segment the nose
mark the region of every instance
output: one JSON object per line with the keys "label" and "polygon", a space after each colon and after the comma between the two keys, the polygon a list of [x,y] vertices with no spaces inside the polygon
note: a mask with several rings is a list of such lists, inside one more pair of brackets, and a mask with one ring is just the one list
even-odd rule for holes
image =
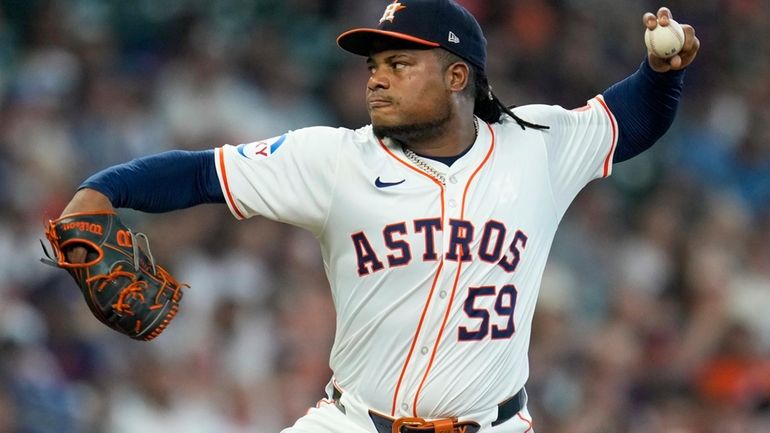
{"label": "nose", "polygon": [[379,68],[374,68],[370,75],[369,79],[367,83],[367,88],[371,91],[375,91],[379,89],[385,89],[389,88],[389,80],[386,73],[385,73]]}

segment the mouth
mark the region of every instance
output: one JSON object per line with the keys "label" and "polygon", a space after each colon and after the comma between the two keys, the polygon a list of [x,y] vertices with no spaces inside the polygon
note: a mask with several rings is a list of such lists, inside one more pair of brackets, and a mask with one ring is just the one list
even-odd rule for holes
{"label": "mouth", "polygon": [[392,101],[390,99],[379,97],[373,97],[367,99],[368,106],[373,109],[386,107],[392,105]]}

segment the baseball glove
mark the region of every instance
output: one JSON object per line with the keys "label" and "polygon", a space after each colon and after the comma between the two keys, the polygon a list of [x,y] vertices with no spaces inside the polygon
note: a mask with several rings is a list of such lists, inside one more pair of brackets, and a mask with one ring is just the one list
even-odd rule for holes
{"label": "baseball glove", "polygon": [[[149,243],[145,234],[133,232],[123,224],[114,212],[70,214],[49,222],[46,235],[53,249],[53,255],[49,254],[44,244],[43,249],[47,258],[41,258],[42,262],[68,271],[80,288],[87,304],[94,316],[109,327],[136,340],[152,340],[162,332],[177,313],[182,295],[182,288],[188,286],[177,282],[165,269],[155,263],[149,248]],[[73,263],[68,261],[66,253],[75,247],[83,247],[88,252],[84,263]],[[140,239],[144,241],[147,253],[140,249],[138,243]]]}

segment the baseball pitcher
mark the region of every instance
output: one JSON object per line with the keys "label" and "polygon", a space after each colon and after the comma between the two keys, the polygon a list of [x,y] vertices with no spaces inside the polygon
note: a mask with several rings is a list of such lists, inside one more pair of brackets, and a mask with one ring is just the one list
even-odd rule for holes
{"label": "baseball pitcher", "polygon": [[[486,39],[474,16],[452,0],[399,0],[387,2],[375,27],[350,29],[336,39],[341,48],[362,57],[370,73],[365,91],[371,124],[358,129],[310,127],[247,143],[191,152],[174,151],[146,157],[106,169],[87,179],[52,227],[53,263],[68,267],[92,300],[113,286],[120,286],[108,296],[122,296],[122,302],[98,302],[100,320],[128,322],[118,330],[130,334],[133,325],[145,335],[158,334],[146,326],[152,319],[167,324],[170,317],[146,318],[137,326],[138,315],[170,308],[152,306],[180,300],[179,286],[149,258],[113,260],[102,278],[89,277],[89,265],[108,259],[120,232],[126,246],[139,241],[131,230],[99,229],[117,238],[78,242],[65,227],[93,227],[79,221],[99,214],[116,218],[114,209],[125,207],[158,213],[205,203],[224,203],[237,220],[259,216],[305,228],[318,238],[337,314],[336,333],[330,359],[332,374],[323,400],[283,433],[521,433],[534,431],[527,405],[528,350],[533,314],[546,261],[558,225],[575,196],[591,180],[611,175],[614,163],[629,159],[649,148],[671,125],[679,102],[686,67],[693,61],[700,45],[691,26],[683,25],[685,37],[681,51],[672,58],[660,58],[650,51],[636,72],[575,109],[533,104],[510,109],[492,92],[486,73]],[[656,14],[645,13],[641,30],[670,24],[671,11],[662,7]],[[142,281],[155,279],[155,295],[142,297]],[[119,257],[132,255],[129,246]],[[128,321],[125,310],[136,312]],[[124,308],[113,312],[113,303]]]}

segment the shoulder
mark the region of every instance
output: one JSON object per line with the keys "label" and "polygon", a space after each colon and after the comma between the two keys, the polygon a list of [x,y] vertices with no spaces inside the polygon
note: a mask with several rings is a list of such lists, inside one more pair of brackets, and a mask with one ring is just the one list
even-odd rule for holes
{"label": "shoulder", "polygon": [[[602,119],[608,116],[609,110],[601,95],[597,96],[588,100],[583,106],[569,109],[559,105],[555,105],[535,104],[516,107],[512,110],[516,115],[525,120],[531,122],[549,126],[551,133],[556,128],[598,123],[596,119]],[[505,121],[515,124],[514,120],[507,116]]]}
{"label": "shoulder", "polygon": [[315,144],[319,144],[329,142],[337,142],[344,139],[353,131],[347,128],[323,126],[312,126],[289,131],[287,134],[289,138],[299,141],[309,141]]}
{"label": "shoulder", "polygon": [[299,142],[306,143],[309,145],[317,146],[322,145],[329,146],[337,144],[337,145],[348,146],[357,143],[363,143],[371,141],[373,137],[370,124],[364,127],[356,129],[352,129],[341,127],[318,126],[308,127],[290,131],[287,134],[289,139]]}
{"label": "shoulder", "polygon": [[541,136],[546,133],[552,132],[554,127],[564,123],[565,114],[570,112],[559,105],[531,104],[512,107],[511,111],[520,119],[530,123],[546,126],[549,127],[544,129],[528,128],[523,128],[514,118],[507,114],[503,113],[499,121],[493,125],[497,131],[514,137],[523,136]]}
{"label": "shoulder", "polygon": [[[535,104],[529,104],[531,105],[518,106],[512,109],[514,114],[527,121],[535,123],[546,123],[554,118],[562,115],[569,110],[557,105]],[[505,117],[507,121],[515,124],[514,120],[508,116]]]}
{"label": "shoulder", "polygon": [[533,104],[529,105],[512,107],[511,111],[519,118],[530,123],[546,126],[549,126],[546,129],[524,128],[510,115],[503,113],[499,121],[493,125],[496,131],[506,136],[515,137],[527,136],[532,138],[540,136],[544,133],[551,131],[554,125],[561,123],[559,118],[566,110],[560,106],[540,104]]}
{"label": "shoulder", "polygon": [[312,126],[288,131],[278,136],[238,145],[237,148],[241,154],[246,156],[252,153],[259,153],[267,147],[270,155],[284,153],[302,155],[309,155],[321,153],[330,154],[337,153],[339,149],[348,148],[364,141],[372,135],[370,126],[354,130],[342,127]]}

